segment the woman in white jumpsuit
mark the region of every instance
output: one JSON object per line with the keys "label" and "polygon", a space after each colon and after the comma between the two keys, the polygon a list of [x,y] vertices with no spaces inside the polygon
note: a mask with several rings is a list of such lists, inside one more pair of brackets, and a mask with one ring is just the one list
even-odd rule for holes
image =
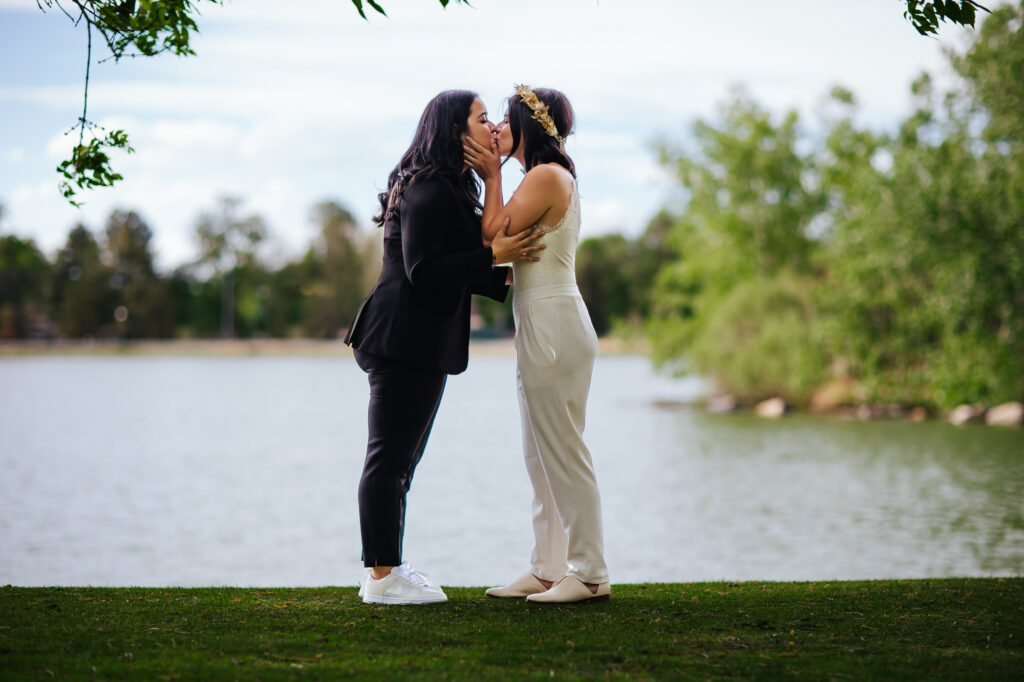
{"label": "woman in white jumpsuit", "polygon": [[[534,489],[533,522],[535,541],[529,570],[507,586],[486,590],[493,597],[525,597],[532,602],[560,603],[610,599],[609,575],[604,559],[600,498],[591,456],[583,440],[586,406],[598,341],[575,280],[575,254],[580,228],[580,209],[573,162],[564,151],[563,139],[572,132],[573,112],[566,97],[559,91],[518,86],[516,94],[509,99],[507,119],[498,126],[490,150],[465,138],[466,162],[478,172],[485,182],[483,233],[486,244],[508,217],[508,235],[524,230],[542,231],[546,248],[539,261],[514,264],[514,302],[518,391],[526,466]],[[518,159],[527,173],[508,203],[502,204],[500,156]]]}

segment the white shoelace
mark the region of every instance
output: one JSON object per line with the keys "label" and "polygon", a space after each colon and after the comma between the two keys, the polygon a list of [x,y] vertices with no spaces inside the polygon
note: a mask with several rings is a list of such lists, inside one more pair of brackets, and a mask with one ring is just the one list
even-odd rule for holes
{"label": "white shoelace", "polygon": [[421,585],[429,587],[434,587],[429,575],[423,572],[414,570],[409,562],[404,562],[394,570],[400,571],[400,574]]}

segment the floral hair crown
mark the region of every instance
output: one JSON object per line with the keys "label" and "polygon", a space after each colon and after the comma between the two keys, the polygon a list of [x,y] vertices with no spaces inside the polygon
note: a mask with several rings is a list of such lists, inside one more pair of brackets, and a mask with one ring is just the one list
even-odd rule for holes
{"label": "floral hair crown", "polygon": [[516,93],[522,100],[532,111],[532,118],[536,120],[542,127],[546,134],[554,138],[560,145],[564,138],[559,134],[555,124],[548,111],[547,105],[541,101],[533,90],[528,85],[522,84],[516,85]]}

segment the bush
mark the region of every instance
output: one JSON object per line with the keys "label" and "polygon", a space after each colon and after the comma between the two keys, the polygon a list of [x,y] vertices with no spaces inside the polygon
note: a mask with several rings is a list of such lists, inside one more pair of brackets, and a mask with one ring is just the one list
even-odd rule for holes
{"label": "bush", "polygon": [[713,377],[721,389],[748,401],[779,395],[798,405],[807,405],[812,393],[826,378],[828,359],[818,336],[817,315],[809,298],[811,283],[803,278],[781,276],[771,280],[751,280],[736,286],[718,308],[710,313],[706,323],[692,344],[689,356],[694,368]]}

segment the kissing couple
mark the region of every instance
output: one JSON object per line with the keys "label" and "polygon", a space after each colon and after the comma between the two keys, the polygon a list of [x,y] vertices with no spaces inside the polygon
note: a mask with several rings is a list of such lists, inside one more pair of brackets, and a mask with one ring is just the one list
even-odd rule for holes
{"label": "kissing couple", "polygon": [[[471,294],[504,301],[513,282],[517,383],[525,464],[534,490],[533,513],[534,546],[528,570],[508,585],[486,590],[487,596],[550,604],[609,600],[610,584],[604,556],[600,498],[591,456],[581,436],[598,340],[575,280],[575,255],[581,222],[575,165],[565,150],[564,139],[573,132],[574,114],[568,99],[559,91],[519,85],[507,101],[507,114],[499,124],[490,122],[484,103],[473,91],[443,91],[426,105],[409,148],[391,172],[374,222],[383,227],[383,264],[379,280],[363,302],[345,338],[369,380],[368,445],[358,493],[363,561],[367,571],[358,591],[364,603],[419,604],[446,602],[448,597],[429,577],[401,559],[407,493],[416,467],[423,455],[448,376],[467,368]],[[518,160],[526,174],[507,203],[502,200],[501,158]]]}

